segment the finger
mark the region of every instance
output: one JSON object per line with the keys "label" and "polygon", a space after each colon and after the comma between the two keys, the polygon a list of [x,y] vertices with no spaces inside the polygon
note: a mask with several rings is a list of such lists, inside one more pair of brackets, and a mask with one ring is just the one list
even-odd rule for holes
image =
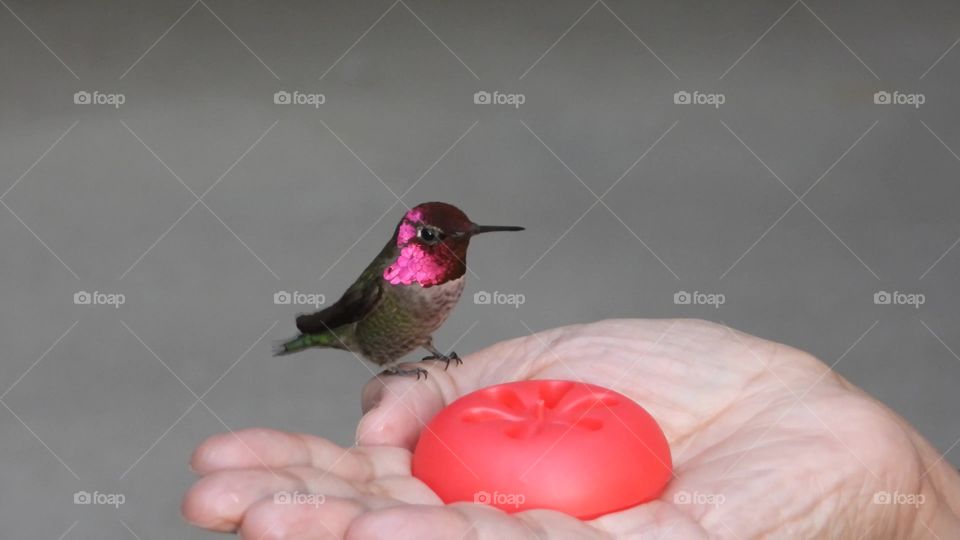
{"label": "finger", "polygon": [[421,363],[430,372],[425,380],[407,377],[379,375],[368,382],[362,393],[362,407],[364,414],[379,405],[383,399],[392,395],[403,394],[403,390],[413,386],[418,382],[447,399],[458,397],[475,389],[493,384],[526,378],[552,360],[544,351],[565,334],[566,328],[558,328],[523,337],[497,343],[465,357],[460,365],[451,364],[446,370],[440,363]]}
{"label": "finger", "polygon": [[600,532],[586,523],[562,513],[551,511],[532,511],[511,515],[487,506],[472,504],[457,504],[449,506],[433,506],[417,505],[401,506],[371,511],[359,516],[350,524],[345,536],[346,540],[412,539],[421,540],[459,538],[471,538],[477,540],[501,540],[505,538],[572,538],[584,539],[601,538]]}
{"label": "finger", "polygon": [[561,333],[557,330],[552,330],[533,337],[521,338],[499,343],[464,358],[463,365],[451,365],[448,370],[436,363],[426,365],[430,375],[424,380],[409,377],[377,376],[367,383],[362,392],[362,406],[365,414],[358,427],[356,440],[361,445],[389,445],[412,449],[424,424],[445,406],[464,394],[489,385],[526,378],[545,364],[543,349]]}
{"label": "finger", "polygon": [[191,460],[191,468],[202,475],[222,470],[257,468],[277,469],[296,466],[309,466],[329,470],[335,474],[352,479],[363,479],[371,476],[374,467],[367,452],[343,448],[325,439],[311,435],[256,428],[215,435],[203,442],[195,451]]}
{"label": "finger", "polygon": [[272,500],[275,493],[318,494],[325,496],[352,497],[362,495],[361,490],[353,483],[338,476],[319,469],[300,467],[295,467],[273,471],[262,469],[230,470],[217,472],[206,476],[195,483],[185,495],[181,510],[185,519],[196,526],[218,531],[233,531],[238,527],[242,517],[249,507],[264,499]]}
{"label": "finger", "polygon": [[367,509],[357,500],[330,497],[318,504],[297,503],[293,504],[279,504],[271,499],[264,500],[251,507],[244,517],[239,531],[242,538],[261,540],[291,540],[342,539],[350,523]]}
{"label": "finger", "polygon": [[356,439],[359,446],[393,446],[412,449],[425,422],[429,421],[447,403],[441,385],[443,376],[438,373],[424,381],[406,377],[377,377],[368,382],[363,391],[365,414],[358,425]]}

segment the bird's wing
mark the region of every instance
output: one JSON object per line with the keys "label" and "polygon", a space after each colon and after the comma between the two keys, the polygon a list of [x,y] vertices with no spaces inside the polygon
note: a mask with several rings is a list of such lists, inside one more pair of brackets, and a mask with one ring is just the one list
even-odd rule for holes
{"label": "bird's wing", "polygon": [[372,264],[363,274],[343,295],[336,303],[318,312],[311,314],[302,314],[296,318],[296,326],[301,333],[310,334],[318,334],[348,324],[358,321],[368,314],[376,305],[382,296],[382,281],[376,264]]}

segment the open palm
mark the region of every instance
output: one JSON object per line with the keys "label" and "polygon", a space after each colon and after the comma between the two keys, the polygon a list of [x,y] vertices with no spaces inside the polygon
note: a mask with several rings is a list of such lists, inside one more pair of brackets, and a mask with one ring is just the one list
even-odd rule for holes
{"label": "open palm", "polygon": [[[710,323],[684,320],[612,320],[556,329],[494,345],[466,358],[463,365],[445,370],[434,364],[426,381],[395,377],[374,378],[363,391],[364,416],[358,428],[358,446],[346,450],[316,436],[258,429],[214,436],[196,450],[192,466],[202,477],[184,498],[185,518],[199,526],[258,539],[369,538],[678,538],[948,538],[942,532],[959,530],[960,477],[910,425],[806,353]],[[510,515],[472,502],[444,505],[430,489],[410,475],[410,454],[425,421],[458,397],[485,386],[524,379],[567,379],[593,383],[619,391],[645,407],[660,422],[673,451],[674,477],[660,499],[585,523],[555,511],[537,510]]]}

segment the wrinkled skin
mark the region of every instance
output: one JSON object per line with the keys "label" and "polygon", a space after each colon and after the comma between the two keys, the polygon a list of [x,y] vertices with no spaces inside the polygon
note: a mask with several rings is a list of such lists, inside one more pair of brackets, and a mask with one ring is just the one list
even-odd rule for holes
{"label": "wrinkled skin", "polygon": [[[802,351],[700,320],[614,320],[556,329],[494,345],[466,358],[463,365],[445,370],[432,363],[427,381],[393,377],[372,380],[363,391],[364,415],[357,430],[358,446],[346,450],[317,436],[258,429],[213,436],[196,449],[191,466],[201,477],[185,496],[182,513],[190,523],[212,530],[234,532],[249,540],[334,538],[366,539],[661,538],[695,539],[799,538],[960,538],[960,477],[954,468],[900,417]],[[538,510],[511,515],[471,502],[444,506],[433,492],[410,474],[411,452],[423,422],[461,395],[489,385],[533,378],[578,379],[615,389],[640,403],[659,421],[672,447],[676,475],[658,500],[585,523],[558,512]],[[276,504],[272,495],[280,490],[324,494],[323,504]],[[877,491],[923,496],[922,505],[873,503]],[[693,504],[677,504],[679,493],[700,494]]]}

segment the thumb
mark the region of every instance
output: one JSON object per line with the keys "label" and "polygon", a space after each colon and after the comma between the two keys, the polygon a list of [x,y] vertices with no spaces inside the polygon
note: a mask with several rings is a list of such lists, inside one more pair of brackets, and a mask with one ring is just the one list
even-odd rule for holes
{"label": "thumb", "polygon": [[452,387],[451,379],[441,370],[430,370],[430,376],[425,380],[401,376],[379,375],[370,380],[365,386],[362,392],[362,406],[364,413],[357,428],[356,441],[358,445],[375,446],[395,446],[413,449],[425,424],[447,404],[458,397]]}
{"label": "thumb", "polygon": [[482,387],[509,381],[526,379],[544,365],[544,355],[540,352],[564,329],[555,329],[538,335],[501,342],[465,357],[461,365],[450,365],[448,370],[435,363],[428,366],[429,376],[424,380],[403,376],[377,375],[367,383],[362,392],[362,405],[364,414],[358,426],[356,442],[361,445],[381,445],[404,447],[412,450],[424,425],[444,407],[461,396]]}

